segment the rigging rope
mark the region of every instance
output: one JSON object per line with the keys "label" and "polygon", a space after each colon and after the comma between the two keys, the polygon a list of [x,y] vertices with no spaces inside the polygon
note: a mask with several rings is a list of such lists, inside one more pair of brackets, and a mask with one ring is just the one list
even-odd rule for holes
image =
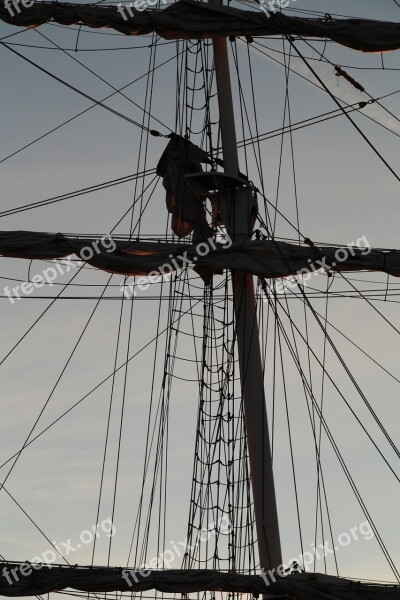
{"label": "rigging rope", "polygon": [[[0,44],[42,72],[46,74],[63,85],[99,106],[132,124],[146,131],[156,137],[167,137],[167,135],[161,133],[157,130],[142,126],[140,123],[112,108],[108,106],[102,101],[94,98],[49,71],[9,46],[5,43],[0,41]],[[120,93],[120,90],[117,91],[113,93]]]}

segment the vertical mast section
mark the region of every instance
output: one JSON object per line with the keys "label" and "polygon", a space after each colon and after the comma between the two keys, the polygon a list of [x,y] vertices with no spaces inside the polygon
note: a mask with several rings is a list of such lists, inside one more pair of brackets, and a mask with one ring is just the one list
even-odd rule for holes
{"label": "vertical mast section", "polygon": [[[266,571],[282,565],[282,558],[270,443],[264,389],[263,375],[253,278],[250,274],[232,270],[232,279],[242,397],[244,403],[245,419],[255,513],[260,563],[260,567]],[[226,38],[215,38],[213,42],[224,165],[225,173],[234,177],[239,176],[239,167],[228,54]],[[242,242],[249,238],[252,232],[251,209],[255,206],[251,190],[247,187],[237,187],[231,191],[227,190],[221,209],[222,218],[234,242]],[[222,0],[210,0],[210,2],[220,4]]]}

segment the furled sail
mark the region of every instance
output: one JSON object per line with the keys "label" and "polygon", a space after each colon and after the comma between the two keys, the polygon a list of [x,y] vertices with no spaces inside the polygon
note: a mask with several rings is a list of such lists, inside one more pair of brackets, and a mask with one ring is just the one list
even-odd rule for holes
{"label": "furled sail", "polygon": [[358,19],[312,19],[288,16],[278,13],[271,13],[269,19],[263,11],[246,11],[230,7],[214,5],[193,0],[181,0],[160,11],[139,11],[129,7],[129,13],[123,13],[123,6],[112,6],[50,2],[35,2],[30,8],[20,4],[17,11],[10,0],[4,0],[0,7],[0,19],[10,24],[27,27],[35,27],[51,21],[66,25],[70,25],[80,23],[93,28],[108,27],[128,35],[142,35],[154,32],[167,39],[199,39],[224,36],[237,36],[292,35],[306,37],[319,37],[328,38],[342,45],[364,52],[379,52],[400,49],[400,24],[396,23]]}
{"label": "furled sail", "polygon": [[341,272],[350,271],[378,271],[400,277],[400,250],[387,250],[366,248],[331,246],[303,246],[272,240],[250,240],[240,243],[219,244],[212,239],[198,244],[187,244],[117,240],[109,238],[75,238],[59,234],[22,231],[2,231],[0,235],[0,255],[7,257],[46,260],[59,259],[74,254],[93,266],[108,272],[130,276],[139,275],[150,275],[154,277],[184,268],[191,264],[218,272],[225,269],[242,271],[264,278],[275,278],[303,274],[321,269]]}
{"label": "furled sail", "polygon": [[85,592],[110,592],[114,591],[139,592],[154,589],[161,592],[184,594],[206,591],[215,591],[235,593],[266,594],[268,598],[296,598],[300,600],[364,600],[400,600],[400,586],[367,584],[325,575],[310,573],[299,573],[280,578],[277,574],[262,576],[222,572],[210,570],[169,570],[165,571],[131,570],[112,568],[97,568],[60,566],[23,563],[2,563],[0,579],[0,595],[12,597],[44,594],[69,588]]}
{"label": "furled sail", "polygon": [[188,174],[202,172],[202,163],[211,164],[211,160],[205,151],[192,143],[187,139],[175,134],[171,134],[171,138],[158,163],[156,171],[158,176],[163,177],[163,185],[166,190],[166,203],[168,212],[172,214],[172,229],[178,237],[185,237],[194,231],[194,240],[199,241],[206,239],[212,235],[212,230],[207,222],[205,206],[198,194],[193,190],[190,184],[183,177]]}

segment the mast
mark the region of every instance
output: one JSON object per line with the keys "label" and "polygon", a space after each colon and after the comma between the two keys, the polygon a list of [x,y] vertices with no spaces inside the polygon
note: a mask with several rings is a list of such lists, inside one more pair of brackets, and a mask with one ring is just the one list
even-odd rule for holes
{"label": "mast", "polygon": [[[241,386],[245,415],[245,420],[255,512],[257,537],[261,569],[268,571],[282,565],[282,558],[272,462],[265,398],[262,366],[253,279],[252,275],[232,270],[232,279]],[[220,119],[224,167],[226,174],[238,178],[239,168],[234,114],[226,37],[213,39],[214,56]],[[251,214],[252,208],[256,208],[256,202],[249,187],[241,185],[226,194],[221,207],[222,218],[234,242],[244,241],[251,237],[253,226]],[[223,0],[208,0],[212,3],[221,4]]]}

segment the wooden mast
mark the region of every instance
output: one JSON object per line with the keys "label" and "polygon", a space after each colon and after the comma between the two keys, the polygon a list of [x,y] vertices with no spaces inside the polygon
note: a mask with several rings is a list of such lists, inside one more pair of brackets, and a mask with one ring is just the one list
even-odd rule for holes
{"label": "wooden mast", "polygon": [[[282,565],[282,558],[270,443],[264,389],[263,375],[254,289],[253,276],[244,273],[232,271],[232,281],[241,385],[244,408],[252,487],[255,509],[256,526],[261,569],[268,571]],[[238,179],[239,167],[234,114],[226,38],[217,38],[213,41],[224,167],[225,173]],[[234,242],[247,240],[252,235],[254,210],[257,206],[251,189],[238,181],[239,186],[226,192],[221,208],[222,219]],[[209,0],[219,4],[222,0]]]}

